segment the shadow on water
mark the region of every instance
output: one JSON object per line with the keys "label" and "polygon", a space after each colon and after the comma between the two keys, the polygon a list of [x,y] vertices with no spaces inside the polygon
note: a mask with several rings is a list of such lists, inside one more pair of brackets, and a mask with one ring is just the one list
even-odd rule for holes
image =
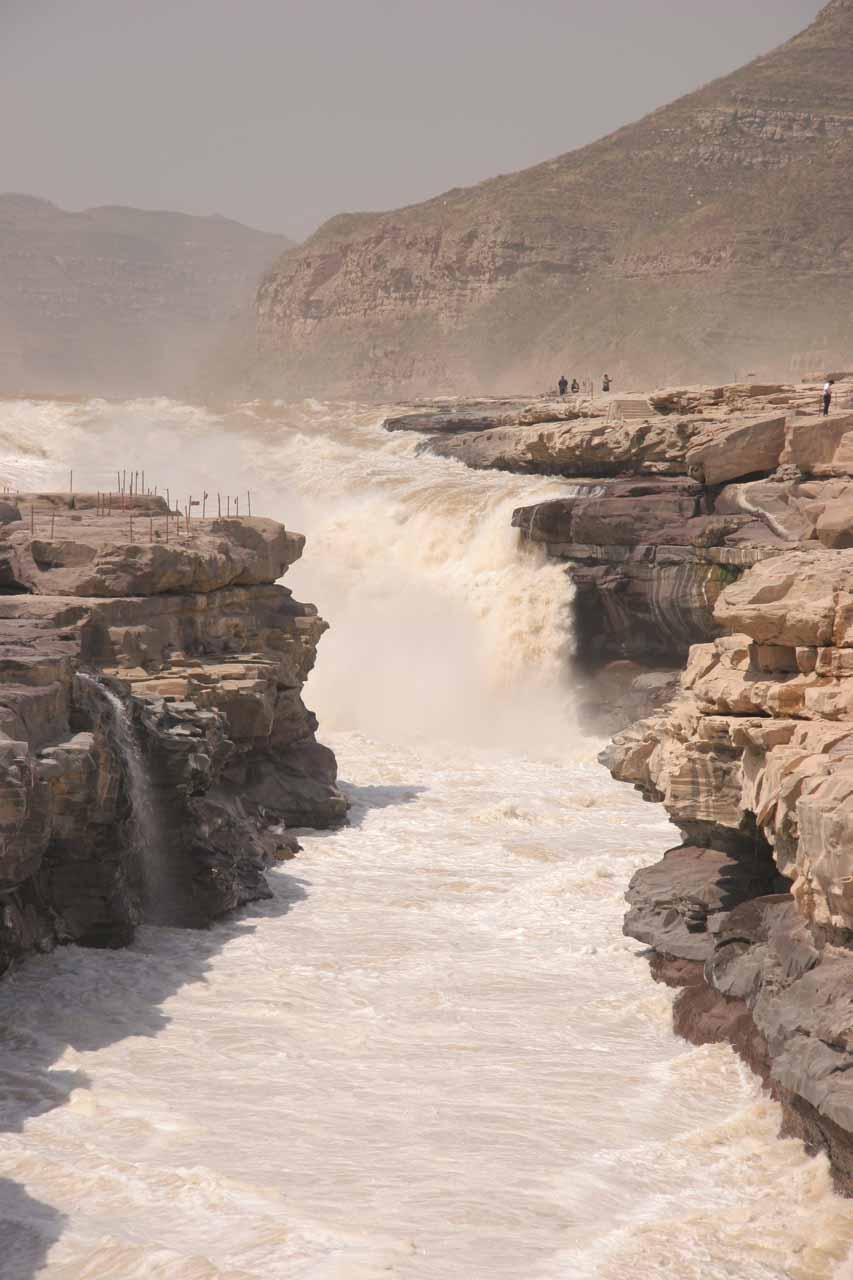
{"label": "shadow on water", "polygon": [[360,827],[371,810],[381,809],[414,802],[417,798],[428,790],[426,786],[414,785],[372,785],[358,786],[339,779],[337,785],[350,802],[351,807],[348,816],[348,826],[353,827]]}
{"label": "shadow on water", "polygon": [[[254,921],[282,917],[307,897],[311,882],[279,871],[270,877],[271,899],[254,904],[204,930],[144,927],[131,947],[119,952],[63,947],[48,955],[29,959],[0,983],[0,1146],[5,1146],[7,1172],[14,1172],[15,1148],[1,1135],[21,1132],[29,1120],[64,1105],[75,1091],[91,1088],[92,1082],[84,1071],[52,1068],[68,1052],[93,1052],[129,1036],[156,1036],[172,1021],[160,1006],[186,984],[205,982],[211,960],[231,942],[255,932]],[[66,1224],[65,1214],[32,1198],[18,1181],[0,1178],[0,1280],[29,1280],[39,1274]]]}

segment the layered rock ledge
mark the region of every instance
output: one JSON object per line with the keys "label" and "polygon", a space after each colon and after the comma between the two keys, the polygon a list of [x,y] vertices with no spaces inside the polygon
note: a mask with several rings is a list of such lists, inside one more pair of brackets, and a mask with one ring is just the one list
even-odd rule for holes
{"label": "layered rock ledge", "polygon": [[853,1195],[853,380],[839,373],[829,416],[820,414],[821,378],[795,387],[779,385],[673,389],[615,401],[595,418],[580,402],[553,420],[501,422],[465,432],[441,428],[422,447],[467,465],[565,477],[565,496],[517,510],[512,521],[526,543],[561,561],[575,586],[577,646],[589,701],[620,701],[627,711],[643,700],[625,696],[624,682],[647,683],[659,710],[618,734],[602,758],[616,778],[635,785],[650,802],[663,803],[683,843],[634,877],[624,931],[647,947],[655,977],[681,989],[674,1006],[675,1028],[695,1042],[730,1041],[782,1102],[785,1131],[828,1153],[838,1188]]}
{"label": "layered rock ledge", "polygon": [[196,925],[267,893],[263,869],[295,850],[291,826],[327,826],[343,819],[347,804],[335,787],[335,757],[315,740],[316,720],[300,696],[326,623],[276,581],[302,553],[304,538],[267,519],[191,519],[168,512],[162,498],[125,498],[122,510],[105,512],[96,496],[18,495],[0,506],[0,900],[0,971],[24,954],[65,941],[112,947],[128,942],[140,919]]}
{"label": "layered rock ledge", "polygon": [[721,593],[714,612],[724,635],[692,649],[677,698],[663,713],[623,731],[603,757],[614,776],[639,788],[646,798],[662,803],[685,839],[656,866],[637,873],[630,887],[625,932],[653,949],[656,974],[686,989],[675,1004],[675,1027],[696,1041],[731,1039],[783,1102],[786,1129],[828,1153],[839,1188],[853,1194],[853,551],[818,547],[790,551],[757,565]]}
{"label": "layered rock ledge", "polygon": [[[513,451],[535,455],[545,447],[551,460],[542,469],[568,478],[566,497],[517,510],[513,520],[525,539],[566,564],[577,590],[576,625],[579,660],[594,667],[602,656],[671,666],[685,662],[690,644],[711,640],[721,632],[713,608],[721,591],[750,567],[797,545],[853,546],[853,452],[853,415],[850,411],[853,381],[838,383],[835,399],[839,411],[819,418],[820,387],[732,387],[650,393],[645,399],[646,418],[619,418],[631,401],[615,401],[607,422],[542,426],[533,444],[530,429],[517,430]],[[441,441],[443,453],[467,437]],[[482,444],[483,435],[468,440]]]}

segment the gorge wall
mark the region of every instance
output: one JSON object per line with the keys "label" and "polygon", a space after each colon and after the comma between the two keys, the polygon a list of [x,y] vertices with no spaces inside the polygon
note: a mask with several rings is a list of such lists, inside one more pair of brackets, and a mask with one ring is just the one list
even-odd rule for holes
{"label": "gorge wall", "polygon": [[853,187],[853,0],[830,0],[809,28],[774,52],[594,144],[528,169],[386,214],[341,214],[269,271],[258,292],[259,386],[280,394],[356,395],[386,399],[412,394],[473,393],[553,385],[559,375],[609,371],[621,386],[753,376],[779,378],[849,358],[849,297],[853,255],[849,210]]}
{"label": "gorge wall", "polygon": [[315,740],[316,721],[300,697],[325,625],[311,605],[300,604],[277,580],[302,553],[304,539],[276,522],[259,518],[186,520],[158,497],[82,495],[8,495],[0,506],[0,901],[0,971],[28,952],[67,941],[114,947],[128,942],[138,921],[198,925],[253,899],[268,896],[263,871],[297,847],[286,827],[333,825],[345,817],[346,803],[335,787],[335,757]]}
{"label": "gorge wall", "polygon": [[[565,476],[567,497],[519,509],[513,518],[525,541],[564,563],[577,588],[579,657],[595,697],[607,698],[620,669],[660,705],[653,714],[619,733],[602,758],[613,774],[664,807],[684,842],[632,879],[625,932],[648,947],[655,978],[682,989],[674,1006],[675,1029],[698,1043],[730,1041],[782,1102],[785,1131],[828,1154],[838,1188],[853,1195],[853,610],[853,378],[837,374],[831,414],[820,415],[821,385],[741,385],[664,391],[631,401],[538,403],[507,420],[503,404],[489,424],[479,404],[466,425],[461,406],[432,408],[432,430],[422,447],[471,465]],[[429,415],[422,407],[408,425],[429,433]],[[677,683],[669,672],[684,665]]]}
{"label": "gorge wall", "polygon": [[784,1102],[787,1129],[829,1153],[839,1187],[853,1194],[853,1051],[850,989],[853,976],[853,859],[849,834],[853,743],[851,551],[821,548],[793,550],[759,564],[721,593],[714,612],[724,635],[691,651],[678,698],[664,713],[620,734],[604,757],[615,777],[635,784],[648,799],[662,802],[686,841],[632,881],[625,932],[654,948],[657,970],[666,979],[689,988],[676,1004],[676,1027],[697,1041],[731,1039]]}
{"label": "gorge wall", "polygon": [[853,380],[838,374],[831,417],[818,420],[822,384],[751,384],[663,390],[625,400],[613,395],[593,401],[579,397],[528,404],[496,401],[489,416],[486,404],[423,407],[385,423],[388,430],[414,429],[425,437],[421,449],[474,467],[565,478],[565,497],[517,509],[512,520],[526,541],[567,564],[576,589],[575,632],[578,659],[588,669],[619,659],[674,667],[685,662],[691,645],[721,633],[713,609],[720,592],[749,567],[802,542],[831,547],[846,545],[846,519],[851,498],[850,481],[842,474],[844,437],[853,422]]}

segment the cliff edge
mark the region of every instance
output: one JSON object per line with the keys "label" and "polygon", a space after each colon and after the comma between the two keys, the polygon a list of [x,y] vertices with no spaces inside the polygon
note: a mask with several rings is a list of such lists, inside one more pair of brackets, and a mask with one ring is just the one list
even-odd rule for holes
{"label": "cliff edge", "polygon": [[747,384],[673,388],[625,397],[537,403],[507,418],[501,402],[490,421],[479,402],[465,420],[465,406],[420,408],[407,425],[425,434],[423,448],[474,466],[565,477],[566,496],[516,510],[513,520],[524,541],[563,563],[575,587],[577,653],[588,703],[623,696],[619,717],[648,701],[657,712],[619,733],[602,758],[616,779],[635,785],[650,802],[662,803],[683,841],[631,881],[624,932],[647,947],[655,978],[682,989],[674,1005],[675,1029],[697,1043],[730,1041],[783,1104],[784,1131],[827,1153],[838,1189],[853,1195],[853,713],[853,377],[834,372],[830,411],[823,415],[823,377],[795,385]]}
{"label": "cliff edge", "polygon": [[199,925],[254,898],[268,896],[263,869],[295,850],[291,826],[326,826],[344,819],[347,804],[335,787],[335,757],[315,740],[316,721],[300,697],[326,623],[276,581],[302,553],[304,538],[264,518],[198,520],[170,511],[161,497],[17,494],[0,502],[0,878],[0,972],[25,953],[67,941],[114,947],[128,942],[138,921]]}

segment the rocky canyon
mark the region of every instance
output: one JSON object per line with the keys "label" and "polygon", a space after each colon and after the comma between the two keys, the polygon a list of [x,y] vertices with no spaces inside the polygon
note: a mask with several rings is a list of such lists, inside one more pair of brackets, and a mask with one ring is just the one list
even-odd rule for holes
{"label": "rocky canyon", "polygon": [[[0,1280],[853,1280],[853,0],[812,0],[798,17],[774,15],[767,44],[814,20],[780,47],[585,147],[389,212],[340,212],[300,245],[225,219],[106,205],[71,213],[32,195],[0,197]],[[141,12],[78,24],[56,9],[17,15],[6,93],[32,86],[32,114],[14,135],[23,187],[102,199],[187,192],[187,208],[231,207],[274,227],[291,198],[300,230],[340,206],[326,179],[358,202],[380,155],[383,204],[453,181],[465,100],[485,173],[500,168],[481,144],[511,119],[522,165],[629,115],[612,79],[632,32],[658,19],[613,0],[617,26],[603,31],[597,123],[567,119],[586,92],[545,76],[540,52],[597,70],[583,15],[494,6],[468,57],[459,7],[341,6],[294,15],[277,4],[208,7],[202,19],[156,1]],[[645,107],[668,97],[653,69],[720,15],[663,4],[671,23],[640,70]],[[720,61],[710,46],[696,66],[731,69],[762,45],[768,16],[747,14]],[[425,74],[425,133],[414,127],[419,74]],[[697,83],[691,60],[668,85]]]}
{"label": "rocky canyon", "polygon": [[[801,1137],[810,1150],[827,1152],[838,1188],[853,1192],[853,1098],[849,1091],[851,884],[853,880],[848,817],[853,719],[849,664],[853,531],[853,376],[837,372],[831,413],[821,414],[821,383],[700,387],[660,390],[641,396],[514,406],[497,403],[491,423],[477,404],[465,429],[461,405],[412,413],[408,427],[426,435],[420,451],[454,457],[469,467],[564,476],[568,496],[517,509],[513,521],[525,540],[565,566],[576,591],[576,659],[589,709],[628,719],[646,709],[647,717],[619,732],[601,758],[615,776],[665,808],[684,841],[630,881],[625,933],[648,946],[655,978],[682,990],[674,1006],[674,1027],[697,1044],[730,1041],[783,1104],[784,1132]],[[399,431],[405,418],[385,424]]]}
{"label": "rocky canyon", "polygon": [[[715,1276],[839,1280],[853,1243],[846,1189],[843,1074],[828,1079],[819,1044],[840,1043],[846,900],[838,838],[801,816],[782,785],[843,787],[843,651],[834,567],[846,564],[847,447],[853,380],[838,376],[834,412],[819,419],[819,383],[675,387],[632,396],[432,401],[388,406],[244,403],[222,411],[174,402],[22,401],[5,406],[0,584],[3,893],[0,1070],[4,1075],[0,1220],[13,1277],[266,1276],[545,1277],[682,1279],[710,1256]],[[116,491],[115,457],[168,460],[169,493]],[[796,627],[819,615],[820,635],[775,636],[785,591]],[[779,1099],[771,1102],[726,1045],[735,1042]],[[611,765],[618,782],[595,759],[614,729]],[[629,936],[622,936],[623,894],[630,883]],[[239,506],[215,491],[226,474]]]}

